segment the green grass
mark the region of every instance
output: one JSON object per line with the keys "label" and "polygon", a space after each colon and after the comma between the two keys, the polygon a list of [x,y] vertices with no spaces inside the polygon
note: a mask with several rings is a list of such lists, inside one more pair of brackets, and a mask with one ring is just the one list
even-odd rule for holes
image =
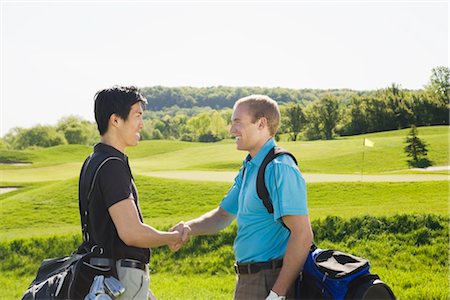
{"label": "green grass", "polygon": [[[362,136],[343,137],[335,140],[327,141],[291,142],[281,144],[298,156],[301,172],[312,173],[359,173],[361,170],[362,155],[364,150],[364,173],[379,173],[407,169],[406,156],[403,149],[406,146],[405,139],[410,129],[401,130],[369,134]],[[439,126],[435,127],[427,127],[419,128],[419,137],[424,140],[429,146],[428,158],[436,165],[448,165],[448,147],[449,135],[448,126]],[[365,136],[375,143],[373,147],[363,147],[362,144]]]}
{"label": "green grass", "polygon": [[159,300],[170,300],[187,299],[195,300],[199,299],[218,300],[227,300],[232,299],[234,290],[235,280],[235,275],[218,275],[196,274],[189,274],[189,276],[175,274],[173,273],[159,273],[150,276],[150,288]]}
{"label": "green grass", "polygon": [[[2,162],[6,161],[23,162],[32,162],[32,165],[19,167],[22,169],[26,169],[49,166],[69,163],[78,162],[81,157],[85,157],[91,152],[91,147],[84,145],[63,145],[46,148],[35,148],[31,149],[14,151],[10,150],[4,150],[0,151],[0,161]],[[0,165],[0,169],[14,169],[18,167],[10,165]]]}
{"label": "green grass", "polygon": [[[372,182],[308,183],[308,204],[317,243],[322,248],[334,248],[368,258],[374,272],[391,285],[399,299],[449,299],[448,268],[449,181],[427,181],[423,182]],[[80,166],[92,147],[68,145],[50,148],[19,151],[0,151],[0,161],[32,161],[32,166],[0,165],[0,186],[22,186],[17,190],[0,196],[0,299],[18,299],[32,279],[41,260],[47,257],[67,255],[78,246],[81,238],[80,231],[77,194],[77,184]],[[151,171],[184,170],[237,171],[246,153],[236,150],[232,139],[217,143],[207,144],[172,141],[145,141],[128,151],[139,192],[141,207],[146,223],[163,230],[179,221],[194,218],[217,206],[230,187],[229,183],[152,178],[138,174]],[[218,235],[193,239],[183,250],[173,254],[164,247],[153,250],[151,288],[160,299],[231,299],[234,286],[233,259],[232,244],[237,226],[233,224]],[[302,173],[360,173],[363,136],[353,136],[330,141],[288,142],[279,143],[297,155]],[[364,173],[379,174],[400,170],[399,173],[424,173],[407,170],[403,148],[408,129],[365,135],[376,143],[374,148],[365,148]],[[448,126],[419,127],[419,136],[429,144],[429,158],[437,165],[448,165]],[[428,174],[448,174],[448,171],[437,171]]]}
{"label": "green grass", "polygon": [[[447,255],[442,255],[442,249],[447,248],[449,240],[449,216],[439,216],[431,214],[413,215],[402,214],[389,217],[374,217],[369,215],[347,219],[336,217],[329,217],[312,222],[316,245],[323,249],[336,249],[369,259],[372,273],[376,273],[391,286],[398,299],[448,299],[449,295],[448,284],[449,264]],[[151,273],[151,288],[160,299],[231,299],[233,290],[235,277],[232,266],[234,260],[232,246],[237,227],[233,225],[216,235],[192,238],[184,248],[177,252],[172,252],[165,247],[154,249],[150,265]],[[18,299],[31,281],[42,259],[48,257],[55,257],[69,254],[80,242],[80,236],[64,235],[65,236],[43,237],[0,242],[0,299]]]}
{"label": "green grass", "polygon": [[[407,159],[403,151],[405,138],[408,133],[408,129],[341,138],[328,141],[281,142],[280,145],[294,153],[298,159],[301,171],[305,173],[328,173],[359,174],[362,166],[362,154],[364,150],[364,174],[377,174],[401,170],[408,170]],[[143,141],[136,147],[126,149],[129,155],[132,168],[135,174],[142,174],[152,171],[183,170],[191,170],[236,171],[247,153],[236,150],[232,139],[216,143],[192,143],[176,141]],[[31,166],[0,165],[0,181],[22,182],[59,180],[77,177],[82,163],[91,150],[91,147],[76,145],[67,145],[49,148],[19,151],[0,151],[0,161],[16,160],[34,162]],[[436,165],[449,165],[448,145],[449,135],[448,126],[419,127],[419,136],[427,142],[429,150],[428,158]],[[364,136],[371,139],[375,144],[374,148],[363,147],[362,143]],[[441,171],[437,174],[449,174]]]}
{"label": "green grass", "polygon": [[[424,212],[442,215],[448,214],[448,181],[431,181],[418,183],[401,182],[397,183],[378,182],[374,183],[349,182],[337,183],[308,183],[308,202],[311,218],[316,219],[325,217],[329,215],[338,215],[346,218],[368,214],[377,216],[390,215],[401,212],[408,213],[420,213]],[[79,231],[79,222],[77,192],[77,178],[57,182],[35,183],[28,185],[24,188],[14,192],[0,195],[1,208],[0,213],[0,226],[3,230],[0,234],[0,240],[21,237],[27,237],[58,233],[75,233]],[[155,178],[143,176],[136,176],[136,183],[139,191],[140,203],[144,218],[147,223],[159,228],[175,224],[182,219],[187,220],[198,216],[218,206],[222,198],[227,192],[231,184],[216,182],[206,182]]]}

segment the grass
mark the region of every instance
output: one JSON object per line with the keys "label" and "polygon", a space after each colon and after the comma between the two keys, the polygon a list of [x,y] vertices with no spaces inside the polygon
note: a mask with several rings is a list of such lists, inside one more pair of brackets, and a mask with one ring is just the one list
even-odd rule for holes
{"label": "grass", "polygon": [[[447,181],[431,181],[418,183],[401,182],[395,183],[382,182],[372,183],[351,182],[333,183],[311,183],[307,186],[310,215],[312,219],[324,218],[329,215],[338,215],[346,218],[368,214],[377,216],[390,215],[400,212],[409,213],[420,213],[424,212],[442,215],[448,214],[448,191],[449,187]],[[58,233],[75,233],[79,231],[79,222],[77,192],[77,178],[55,182],[33,183],[11,193],[0,195],[1,208],[0,213],[0,227],[4,229],[0,234],[0,240],[22,237],[27,237]],[[144,218],[147,223],[159,228],[175,224],[179,221],[194,218],[218,206],[222,198],[231,186],[227,183],[193,181],[136,176],[136,183],[138,188],[141,208]]]}
{"label": "grass", "polygon": [[[374,148],[362,147],[363,136],[344,137],[328,141],[281,142],[280,145],[288,149],[295,154],[298,159],[300,167],[303,173],[350,174],[360,173],[361,169],[362,154],[364,149],[364,173],[369,174],[376,174],[401,170],[408,170],[405,155],[403,151],[405,137],[408,133],[408,129],[364,135],[375,143]],[[135,174],[141,174],[152,171],[187,170],[237,171],[246,154],[241,151],[236,151],[233,140],[226,140],[218,143],[192,143],[176,141],[142,141],[138,147],[126,149],[129,155],[132,168]],[[0,151],[0,161],[30,161],[34,164],[25,166],[0,165],[0,181],[23,182],[30,182],[58,180],[77,177],[82,163],[91,150],[89,146],[73,145],[66,145],[42,149],[15,151]],[[449,137],[448,126],[419,127],[419,136],[427,142],[429,150],[428,158],[436,165],[448,165],[448,143]],[[441,171],[437,174],[449,174]]]}
{"label": "grass", "polygon": [[198,299],[219,300],[227,300],[231,299],[234,291],[235,279],[235,275],[218,275],[196,274],[190,274],[189,276],[173,274],[173,273],[152,274],[150,278],[151,282],[150,287],[159,300],[179,299],[190,299],[194,300]]}
{"label": "grass", "polygon": [[[394,291],[398,299],[448,299],[449,295],[448,285],[449,265],[447,256],[442,254],[442,249],[448,247],[449,217],[430,214],[415,215],[399,214],[388,217],[374,217],[369,215],[347,219],[332,216],[312,222],[316,245],[323,249],[336,249],[369,259],[372,273],[378,274],[382,280],[388,283]],[[231,299],[233,290],[235,277],[232,266],[234,260],[232,246],[237,227],[233,225],[216,235],[192,238],[184,248],[177,252],[172,252],[165,247],[154,249],[150,265],[151,271],[151,288],[160,299]],[[0,242],[0,283],[3,287],[0,291],[0,299],[18,299],[31,281],[41,260],[47,257],[55,257],[69,254],[80,242],[80,236],[63,235],[63,236],[43,237]]]}
{"label": "grass", "polygon": [[[449,299],[448,266],[449,181],[428,181],[424,182],[373,182],[307,183],[309,211],[318,245],[322,248],[333,248],[368,258],[372,266],[372,270],[391,286],[399,299]],[[34,276],[42,258],[67,255],[78,246],[81,238],[78,211],[77,186],[79,170],[84,159],[91,152],[91,147],[67,145],[43,149],[16,151],[0,151],[0,161],[25,161],[34,163],[26,166],[0,165],[0,186],[22,186],[17,190],[0,196],[0,294],[0,299],[18,299]],[[153,178],[138,174],[160,170],[194,170],[237,171],[246,153],[235,150],[234,141],[227,140],[217,143],[207,144],[172,141],[145,141],[128,152],[138,187],[141,207],[146,223],[163,230],[179,221],[194,218],[217,206],[230,187],[228,183]],[[231,266],[234,259],[232,249],[236,227],[235,223],[218,235],[193,239],[183,250],[173,254],[164,247],[153,250],[151,288],[160,299],[230,299],[234,288],[235,276]],[[363,135],[329,141],[291,142],[279,143],[297,155],[302,173],[360,173]],[[365,158],[364,173],[381,174],[400,170],[399,173],[420,173],[407,170],[403,148],[408,129],[365,135],[375,143],[374,148],[364,148]],[[419,127],[419,136],[429,144],[429,158],[437,165],[448,165],[448,126]],[[448,171],[426,172],[432,174],[448,174]]]}

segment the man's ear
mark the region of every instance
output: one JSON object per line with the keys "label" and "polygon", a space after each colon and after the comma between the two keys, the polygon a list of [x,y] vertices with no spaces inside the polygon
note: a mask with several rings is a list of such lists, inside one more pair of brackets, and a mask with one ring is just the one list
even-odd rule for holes
{"label": "man's ear", "polygon": [[120,123],[121,119],[119,116],[114,113],[110,116],[109,121],[110,125],[116,127],[118,127]]}
{"label": "man's ear", "polygon": [[265,129],[263,128],[268,127],[268,121],[266,117],[261,117],[259,120],[259,126],[257,126],[261,129]]}

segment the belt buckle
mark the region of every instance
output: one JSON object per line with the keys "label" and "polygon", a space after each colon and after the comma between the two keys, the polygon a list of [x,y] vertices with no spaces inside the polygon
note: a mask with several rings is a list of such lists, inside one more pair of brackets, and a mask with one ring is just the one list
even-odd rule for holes
{"label": "belt buckle", "polygon": [[277,260],[272,260],[271,265],[271,269],[272,271],[276,270],[277,266]]}
{"label": "belt buckle", "polygon": [[239,272],[239,268],[237,264],[237,262],[235,262],[234,265],[234,269],[236,274],[241,274]]}

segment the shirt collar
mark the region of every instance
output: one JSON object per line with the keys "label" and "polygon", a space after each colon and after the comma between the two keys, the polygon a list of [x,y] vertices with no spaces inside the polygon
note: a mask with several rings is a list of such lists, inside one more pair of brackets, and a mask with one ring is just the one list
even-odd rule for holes
{"label": "shirt collar", "polygon": [[245,160],[248,163],[250,163],[258,167],[260,166],[266,156],[272,148],[276,146],[276,144],[274,140],[274,138],[270,138],[263,146],[260,150],[256,155],[256,156],[252,158],[250,155],[251,154],[248,154]]}
{"label": "shirt collar", "polygon": [[112,146],[103,143],[99,143],[94,146],[94,152],[101,151],[101,152],[105,152],[113,156],[119,157],[120,158],[126,161],[128,161],[128,157],[123,153],[117,149]]}

